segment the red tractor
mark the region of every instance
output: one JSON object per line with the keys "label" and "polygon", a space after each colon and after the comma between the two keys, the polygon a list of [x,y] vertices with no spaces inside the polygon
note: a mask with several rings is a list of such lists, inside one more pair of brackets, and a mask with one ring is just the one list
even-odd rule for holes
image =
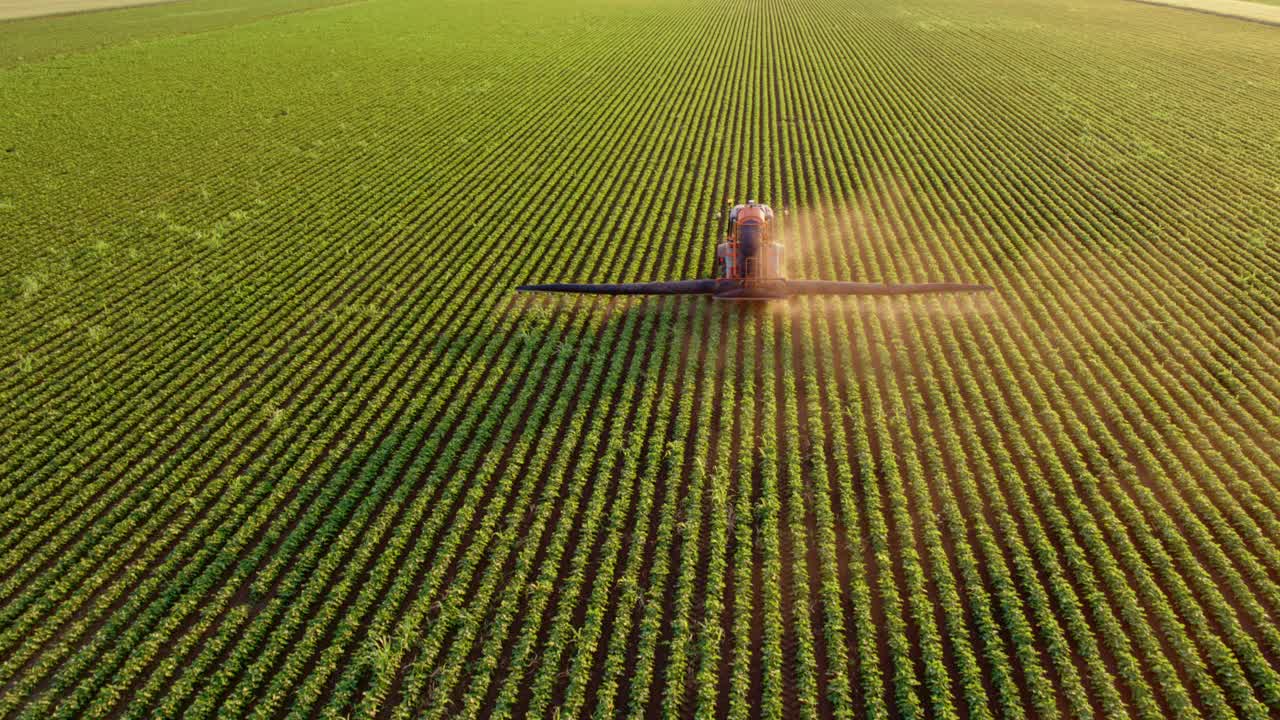
{"label": "red tractor", "polygon": [[729,214],[729,228],[726,240],[717,246],[715,275],[713,279],[597,284],[559,283],[519,286],[519,291],[556,292],[619,295],[707,295],[719,300],[760,301],[783,299],[798,295],[882,295],[986,291],[994,289],[986,285],[950,283],[889,284],[816,280],[787,280],[783,273],[783,247],[772,239],[771,230],[774,214],[768,205],[751,201],[734,207]]}
{"label": "red tractor", "polygon": [[736,205],[729,213],[729,230],[725,241],[717,246],[715,278],[727,280],[739,280],[746,284],[758,284],[764,280],[779,280],[784,278],[782,268],[783,246],[772,240],[771,227],[773,212],[770,206],[749,201],[746,205]]}

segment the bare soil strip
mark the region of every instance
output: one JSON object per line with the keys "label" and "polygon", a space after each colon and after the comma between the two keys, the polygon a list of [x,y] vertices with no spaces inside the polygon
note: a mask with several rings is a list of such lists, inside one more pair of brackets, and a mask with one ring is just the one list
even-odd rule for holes
{"label": "bare soil strip", "polygon": [[141,5],[147,5],[176,2],[180,0],[0,0],[0,20],[68,14]]}
{"label": "bare soil strip", "polygon": [[1134,0],[1145,4],[1171,7],[1267,24],[1280,27],[1280,7],[1244,0]]}

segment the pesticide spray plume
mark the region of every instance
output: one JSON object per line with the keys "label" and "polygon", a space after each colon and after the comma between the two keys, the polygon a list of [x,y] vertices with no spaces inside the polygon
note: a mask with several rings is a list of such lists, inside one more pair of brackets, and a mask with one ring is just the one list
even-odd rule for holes
{"label": "pesticide spray plume", "polygon": [[[831,207],[784,208],[779,210],[776,232],[778,239],[793,250],[787,273],[805,277],[832,274],[862,276],[883,273],[892,260],[905,252],[904,243],[914,242],[910,238],[887,237],[878,229],[882,226],[874,220],[871,201],[866,199],[855,205],[839,205]],[[963,283],[927,282],[913,283],[914,277],[909,276],[899,281],[884,279],[887,291],[874,293],[856,305],[816,301],[802,301],[779,304],[779,314],[792,314],[839,308],[857,309],[861,312],[874,312],[881,317],[918,316],[922,314],[954,316],[997,313],[997,305],[985,291],[993,290],[992,286]],[[891,297],[898,295],[928,295],[927,300],[903,302]]]}

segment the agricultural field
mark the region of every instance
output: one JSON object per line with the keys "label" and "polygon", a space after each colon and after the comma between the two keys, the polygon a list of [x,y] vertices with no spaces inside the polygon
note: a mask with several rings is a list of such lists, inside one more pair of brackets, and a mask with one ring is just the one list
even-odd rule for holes
{"label": "agricultural field", "polygon": [[[1123,0],[362,0],[197,0],[0,24],[0,718],[427,718],[470,717],[1273,718],[1280,709],[1280,27]],[[690,298],[576,298],[515,294],[520,283],[708,277],[729,206],[751,197],[774,206],[793,278],[989,282],[994,294],[895,298],[806,298],[757,307]]]}

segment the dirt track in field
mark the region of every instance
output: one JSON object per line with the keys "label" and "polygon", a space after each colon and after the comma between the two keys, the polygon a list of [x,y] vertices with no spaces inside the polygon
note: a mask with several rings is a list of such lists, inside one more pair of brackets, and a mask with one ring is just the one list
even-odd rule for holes
{"label": "dirt track in field", "polygon": [[0,20],[6,20],[60,14],[67,14],[138,5],[158,4],[168,2],[172,2],[176,0],[0,0]]}
{"label": "dirt track in field", "polygon": [[1135,0],[1142,3],[1184,9],[1280,26],[1280,7],[1244,0]]}

